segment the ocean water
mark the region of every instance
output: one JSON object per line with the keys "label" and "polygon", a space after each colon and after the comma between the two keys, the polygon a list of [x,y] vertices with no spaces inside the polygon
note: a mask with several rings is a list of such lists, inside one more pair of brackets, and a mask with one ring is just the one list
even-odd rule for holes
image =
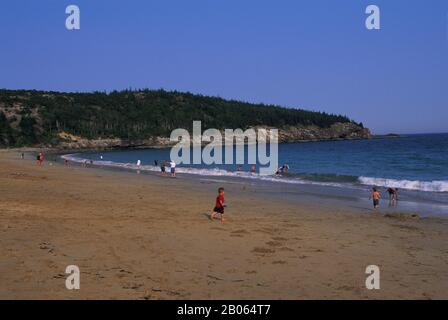
{"label": "ocean water", "polygon": [[[250,164],[243,165],[241,172],[237,172],[236,165],[178,165],[176,172],[192,175],[213,177],[217,176],[242,179],[250,179],[251,183],[262,182],[280,183],[286,185],[304,185],[308,184],[343,188],[358,189],[365,192],[373,186],[382,187],[397,187],[408,197],[448,205],[448,134],[429,134],[425,135],[409,135],[397,138],[300,143],[279,144],[279,165],[288,164],[290,169],[285,176],[270,176],[249,173],[250,169]],[[141,171],[159,171],[159,168],[154,166],[154,160],[161,161],[170,159],[170,149],[143,149],[141,150],[125,150],[101,152],[93,152],[65,155],[64,157],[72,161],[82,162],[86,159],[91,160],[97,165],[126,168],[133,170],[137,169],[137,159],[142,162]]]}

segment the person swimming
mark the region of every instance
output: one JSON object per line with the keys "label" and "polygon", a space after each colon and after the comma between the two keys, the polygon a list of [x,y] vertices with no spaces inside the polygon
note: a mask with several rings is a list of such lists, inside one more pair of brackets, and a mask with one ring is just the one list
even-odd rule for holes
{"label": "person swimming", "polygon": [[281,175],[286,174],[289,169],[289,166],[287,164],[283,164],[279,169],[278,168],[275,174],[277,175]]}

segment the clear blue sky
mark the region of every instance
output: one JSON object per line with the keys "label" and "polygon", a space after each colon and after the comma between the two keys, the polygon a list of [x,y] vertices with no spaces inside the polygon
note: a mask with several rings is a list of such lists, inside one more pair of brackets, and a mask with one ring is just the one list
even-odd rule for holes
{"label": "clear blue sky", "polygon": [[[251,101],[277,104],[343,114],[362,122],[376,133],[396,132],[401,133],[448,132],[448,0],[338,0],[275,1],[253,0],[131,0],[127,1],[99,0],[15,0],[0,2],[0,88],[69,91],[87,91],[145,87],[172,89]],[[376,3],[381,9],[381,31],[369,31],[364,27],[365,7]],[[81,31],[65,30],[65,7],[70,4],[79,5],[81,12]]]}

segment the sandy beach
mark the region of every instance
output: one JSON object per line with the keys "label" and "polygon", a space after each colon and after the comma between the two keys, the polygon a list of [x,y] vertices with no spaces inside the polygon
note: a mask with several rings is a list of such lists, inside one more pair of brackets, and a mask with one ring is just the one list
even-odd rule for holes
{"label": "sandy beach", "polygon": [[[200,182],[180,176],[176,179],[72,166],[67,168],[60,164],[37,166],[33,160],[21,160],[18,151],[0,151],[0,299],[448,299],[448,220],[438,218],[410,219],[389,218],[367,211],[268,199],[257,193],[256,188],[216,182]],[[217,187],[226,187],[226,200],[229,204],[225,222],[210,221],[209,215],[214,203]],[[65,267],[76,264],[81,270],[81,290],[67,290],[65,286]],[[365,286],[367,265],[379,265],[381,272],[381,290],[367,290]]]}

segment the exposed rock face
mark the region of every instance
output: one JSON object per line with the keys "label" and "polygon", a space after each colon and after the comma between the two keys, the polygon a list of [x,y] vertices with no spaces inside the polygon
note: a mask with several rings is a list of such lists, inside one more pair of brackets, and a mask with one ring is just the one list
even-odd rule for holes
{"label": "exposed rock face", "polygon": [[67,139],[64,141],[53,147],[72,150],[75,149],[107,149],[130,148],[160,147],[167,147],[173,145],[169,138],[159,137],[154,138],[139,140],[126,140],[117,138],[113,139],[86,139],[82,138],[78,139]]}
{"label": "exposed rock face", "polygon": [[[278,139],[280,143],[305,142],[314,141],[337,140],[368,139],[372,138],[369,129],[361,127],[353,123],[337,123],[328,128],[322,128],[315,126],[286,127],[279,129],[279,134]],[[176,143],[170,141],[169,137],[155,137],[147,139],[137,140],[125,140],[117,138],[113,139],[99,139],[91,140],[61,132],[58,136],[63,140],[56,147],[67,149],[98,149],[121,148],[133,148],[156,147],[170,147]],[[223,143],[227,142],[226,141],[223,133]],[[263,127],[256,127],[255,130]]]}
{"label": "exposed rock face", "polygon": [[316,126],[290,127],[279,130],[279,142],[299,142],[312,141],[335,140],[364,139],[369,139],[372,137],[369,129],[361,127],[353,123],[336,123],[328,128],[321,128]]}

